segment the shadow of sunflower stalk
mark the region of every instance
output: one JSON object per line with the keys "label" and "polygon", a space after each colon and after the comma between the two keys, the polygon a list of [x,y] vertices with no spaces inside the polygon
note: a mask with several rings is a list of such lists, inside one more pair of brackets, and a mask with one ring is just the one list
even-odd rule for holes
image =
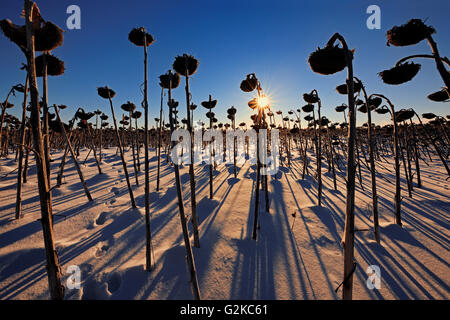
{"label": "shadow of sunflower stalk", "polygon": [[[179,212],[186,252],[187,265],[190,273],[190,286],[195,299],[200,300],[201,299],[194,259],[187,226],[187,221],[184,208],[178,162],[174,161],[174,168],[175,182],[178,200]],[[161,82],[161,86],[168,89],[169,123],[171,135],[176,129],[176,120],[173,113],[178,105],[178,103],[172,99],[172,83],[174,79],[176,82],[179,77],[174,76],[171,70],[165,75],[160,77]],[[172,140],[172,148],[174,147],[176,142]],[[179,82],[173,83],[178,87]]]}

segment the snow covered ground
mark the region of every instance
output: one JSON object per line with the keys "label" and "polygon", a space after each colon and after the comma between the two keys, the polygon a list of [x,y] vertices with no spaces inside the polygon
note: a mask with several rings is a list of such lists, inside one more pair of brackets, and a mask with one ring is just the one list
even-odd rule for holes
{"label": "snow covered ground", "polygon": [[[301,161],[296,157],[290,168],[282,166],[276,179],[269,178],[270,212],[266,214],[263,195],[260,208],[260,228],[257,241],[251,239],[254,207],[255,167],[246,162],[235,180],[231,165],[220,165],[214,175],[214,199],[209,199],[209,172],[207,166],[196,166],[197,194],[201,248],[193,248],[202,299],[340,299],[342,291],[334,291],[342,280],[343,258],[340,243],[344,227],[345,193],[344,175],[338,171],[338,191],[333,190],[333,182],[325,160],[323,164],[323,207],[317,207],[316,182],[310,175],[303,180]],[[106,149],[102,166],[103,174],[99,175],[92,155],[82,169],[94,202],[88,202],[72,161],[66,165],[64,184],[53,192],[55,241],[63,273],[73,264],[81,268],[81,289],[66,289],[66,299],[192,299],[187,275],[184,244],[178,211],[173,169],[162,160],[161,190],[156,192],[156,157],[151,152],[151,225],[155,264],[151,273],[145,271],[144,174],[139,174],[140,186],[135,186],[131,151],[127,151],[129,172],[138,208],[132,209],[121,162],[115,148]],[[450,293],[450,185],[442,165],[437,158],[427,166],[421,162],[423,188],[414,188],[413,198],[408,198],[405,181],[402,179],[402,208],[403,228],[393,224],[394,173],[392,163],[377,162],[381,245],[376,243],[371,232],[357,232],[355,244],[355,257],[358,264],[354,276],[354,299],[450,299]],[[16,171],[6,175],[17,167],[11,154],[8,159],[0,159],[0,299],[49,299],[37,185],[34,164],[23,190],[24,219],[14,220],[16,193]],[[357,182],[355,222],[357,229],[372,228],[371,208],[370,173],[362,166],[364,191]],[[381,289],[368,290],[366,269],[370,265],[378,265],[381,270]],[[190,215],[190,194],[188,168],[182,167],[181,172],[186,213]],[[55,184],[61,153],[54,153],[52,157],[52,185]],[[79,158],[82,163],[87,153],[84,149]],[[315,164],[311,161],[310,174],[314,173]]]}

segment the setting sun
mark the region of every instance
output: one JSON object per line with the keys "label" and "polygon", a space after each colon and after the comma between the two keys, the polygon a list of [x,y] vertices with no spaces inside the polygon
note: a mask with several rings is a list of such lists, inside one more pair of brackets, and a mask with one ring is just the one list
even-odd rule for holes
{"label": "setting sun", "polygon": [[258,107],[263,108],[265,108],[269,106],[270,105],[270,101],[269,97],[263,94],[264,95],[262,95],[258,97],[257,98]]}

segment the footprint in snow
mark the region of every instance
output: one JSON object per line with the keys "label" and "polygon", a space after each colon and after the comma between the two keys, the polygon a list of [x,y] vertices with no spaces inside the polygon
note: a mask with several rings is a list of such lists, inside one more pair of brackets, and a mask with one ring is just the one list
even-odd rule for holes
{"label": "footprint in snow", "polygon": [[106,245],[103,245],[97,248],[97,249],[95,253],[95,257],[98,258],[99,258],[105,255],[107,252],[109,248],[109,246],[105,244]]}
{"label": "footprint in snow", "polygon": [[107,220],[110,213],[108,212],[102,212],[96,219],[95,223],[98,225],[103,225],[106,221]]}
{"label": "footprint in snow", "polygon": [[120,193],[120,189],[116,187],[112,187],[114,188],[111,188],[111,192],[115,194],[116,195],[118,195]]}
{"label": "footprint in snow", "polygon": [[108,279],[107,283],[108,285],[108,290],[110,293],[114,293],[115,292],[120,288],[122,280],[120,275],[117,273],[113,273]]}

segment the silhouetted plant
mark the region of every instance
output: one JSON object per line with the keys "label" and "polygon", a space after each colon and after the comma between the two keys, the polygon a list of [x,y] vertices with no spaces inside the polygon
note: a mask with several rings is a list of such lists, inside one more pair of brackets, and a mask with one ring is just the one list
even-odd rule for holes
{"label": "silhouetted plant", "polygon": [[181,56],[177,56],[173,64],[173,68],[176,72],[185,77],[186,104],[187,124],[188,130],[191,136],[190,149],[189,176],[190,175],[191,202],[192,214],[192,222],[194,234],[194,246],[200,249],[200,243],[198,231],[198,222],[197,209],[195,189],[195,177],[194,166],[193,145],[192,140],[193,133],[190,110],[189,109],[191,104],[190,99],[191,96],[189,86],[189,77],[196,73],[199,65],[199,61],[191,55],[184,54]]}
{"label": "silhouetted plant", "polygon": [[[89,201],[93,201],[92,197],[90,193],[83,175],[77,159],[74,151],[70,142],[70,138],[66,132],[71,130],[71,126],[66,127],[63,123],[61,119],[59,114],[58,107],[54,105],[55,112],[57,117],[57,122],[58,120],[60,130],[63,135],[64,139],[66,142],[66,148],[70,153],[74,162],[79,178],[84,190],[87,197]],[[57,186],[61,185],[61,179],[65,162],[65,158],[63,157],[58,176],[58,181]],[[72,122],[73,124],[77,116],[75,116]],[[83,109],[81,114],[85,114]],[[77,113],[78,114],[80,110],[78,110]]]}
{"label": "silhouetted plant", "polygon": [[450,98],[450,94],[448,89],[446,88],[444,88],[439,91],[432,93],[427,96],[428,98],[429,99],[436,102],[445,102],[449,100]]}
{"label": "silhouetted plant", "polygon": [[[210,95],[209,96],[209,100],[207,101],[202,101],[201,105],[208,110],[209,110],[206,115],[209,120],[210,123],[209,128],[211,131],[213,128],[213,122],[215,118],[215,114],[211,111],[216,106],[217,102],[217,100],[212,100],[212,96]],[[211,140],[209,144],[209,155],[210,159],[209,170],[210,199],[213,199],[213,166],[215,161],[213,161],[213,137],[211,137]]]}
{"label": "silhouetted plant", "polygon": [[[187,226],[187,222],[184,210],[183,198],[182,194],[180,177],[179,170],[179,165],[176,163],[174,163],[175,182],[177,193],[180,220],[182,227],[183,235],[185,246],[187,263],[190,275],[190,283],[192,292],[196,300],[201,300],[197,276],[195,266],[194,256],[193,255]],[[169,122],[171,134],[176,128],[176,120],[173,115],[174,109],[178,106],[178,102],[175,102],[172,98],[172,88],[171,86],[172,72],[173,71],[169,70],[168,75],[168,95],[169,117]],[[176,142],[172,141],[172,146],[174,146]]]}
{"label": "silhouetted plant", "polygon": [[[132,135],[132,117],[133,113],[136,109],[136,105],[129,101],[126,103],[121,105],[121,109],[123,110],[129,114],[129,122],[125,123],[124,124],[123,122],[124,126],[128,124],[129,126],[129,130],[128,139],[131,143],[132,154],[133,160],[133,165],[135,176],[136,185],[139,186],[138,175],[137,161],[136,159],[135,148]],[[125,134],[125,129],[124,132]]]}
{"label": "silhouetted plant", "polygon": [[144,27],[134,28],[130,31],[128,37],[129,41],[136,45],[136,46],[143,47],[144,51],[144,99],[143,103],[144,111],[144,160],[144,170],[145,180],[144,184],[145,202],[146,240],[146,270],[151,272],[152,266],[152,261],[151,257],[152,253],[152,242],[150,227],[150,207],[149,164],[149,144],[148,121],[149,112],[148,99],[148,47],[155,41],[152,35],[148,33]]}
{"label": "silhouetted plant", "polygon": [[[23,161],[24,153],[24,148],[26,144],[26,134],[27,110],[26,110],[29,88],[29,80],[27,72],[24,87],[22,84],[16,85],[13,89],[19,92],[23,93],[24,97],[22,108],[22,118],[20,130],[19,147],[18,167],[17,180],[16,206],[15,209],[15,218],[20,219],[22,215],[22,185],[24,173],[24,165]],[[0,125],[0,132],[2,129],[2,125]],[[0,134],[0,142],[1,140],[1,132]]]}
{"label": "silhouetted plant", "polygon": [[424,54],[418,54],[405,57],[399,60],[392,69],[385,70],[379,74],[382,79],[385,83],[395,85],[404,83],[413,79],[422,67],[418,64],[405,62],[411,59],[418,58],[426,58],[435,59],[436,67],[445,85],[443,90],[433,93],[428,96],[430,100],[439,102],[448,100],[450,96],[449,92],[450,84],[450,72],[444,67],[444,62],[450,67],[450,62],[448,58],[441,58],[438,49],[437,45],[432,36],[436,32],[434,28],[426,25],[421,19],[411,19],[406,24],[399,26],[395,26],[391,29],[387,31],[387,45],[404,46],[414,45],[426,39],[431,49],[432,55]]}
{"label": "silhouetted plant", "polygon": [[[257,89],[257,97],[251,100],[248,105],[253,110],[257,110],[257,114],[254,115],[254,127],[257,132],[257,153],[256,176],[255,199],[255,204],[254,219],[252,235],[252,239],[256,240],[257,238],[258,221],[259,211],[259,195],[261,167],[262,167],[259,152],[260,147],[259,144],[259,128],[267,128],[267,124],[265,121],[265,109],[269,108],[268,100],[263,98],[264,96],[262,92],[261,84],[254,73],[246,75],[246,78],[241,83],[240,87],[243,92],[251,92]],[[265,175],[263,180],[264,186],[266,205],[266,211],[269,212],[269,203],[267,175]],[[266,156],[267,150],[263,150]],[[267,164],[267,161],[263,162]],[[266,146],[263,147],[267,149]]]}
{"label": "silhouetted plant", "polygon": [[41,223],[43,228],[44,240],[47,262],[47,271],[51,298],[61,300],[64,296],[64,288],[61,282],[61,274],[58,256],[56,252],[53,237],[53,220],[52,207],[50,195],[50,182],[48,178],[46,164],[44,160],[46,154],[41,127],[39,109],[39,94],[37,89],[36,74],[35,51],[49,51],[61,45],[63,41],[63,34],[62,30],[52,23],[44,20],[40,14],[38,6],[29,0],[24,0],[24,14],[26,25],[20,27],[15,25],[9,20],[4,20],[0,21],[0,26],[4,34],[12,41],[17,44],[26,56],[30,89],[31,117],[30,121],[33,134],[34,151],[36,160],[41,211]]}
{"label": "silhouetted plant", "polygon": [[[304,99],[308,104],[302,107],[303,111],[308,112],[313,112],[314,123],[316,151],[316,170],[318,186],[317,194],[318,200],[318,206],[322,206],[322,174],[321,170],[322,166],[322,142],[321,129],[322,125],[321,121],[321,101],[316,88],[309,93],[305,93],[303,96]],[[315,121],[314,107],[314,103],[318,103],[318,122]],[[316,124],[318,124],[318,131],[316,128]]]}
{"label": "silhouetted plant", "polygon": [[[231,107],[227,110],[228,116],[227,116],[231,121],[231,126],[233,131],[236,129],[235,118],[237,110],[233,105],[232,107]],[[233,159],[234,167],[233,165],[234,178],[237,179],[236,162],[236,139],[233,138]]]}
{"label": "silhouetted plant", "polygon": [[127,167],[123,148],[122,143],[119,132],[115,115],[112,99],[115,95],[115,92],[107,86],[97,88],[98,95],[103,98],[109,100],[110,104],[111,112],[117,140],[119,150],[122,162],[124,172],[130,197],[132,207],[136,209],[136,204],[131,186]]}
{"label": "silhouetted plant", "polygon": [[109,117],[106,114],[102,113],[100,117],[101,121],[100,130],[100,134],[99,151],[99,155],[100,163],[102,160],[102,156],[103,138],[103,133],[104,127],[108,126],[108,123],[105,121],[107,121]]}
{"label": "silhouetted plant", "polygon": [[76,113],[75,115],[75,119],[79,119],[80,120],[79,124],[78,124],[81,129],[83,135],[87,134],[88,138],[85,140],[89,141],[89,146],[90,150],[85,160],[85,163],[90,153],[91,152],[93,152],[99,174],[102,174],[100,163],[97,157],[96,148],[96,147],[93,140],[93,136],[91,130],[91,126],[88,122],[93,116],[94,118],[95,113],[91,112],[85,112],[84,108],[79,108]]}
{"label": "silhouetted plant", "polygon": [[0,150],[3,150],[3,128],[5,120],[6,112],[7,109],[10,109],[14,107],[14,104],[9,103],[8,101],[10,97],[11,94],[15,95],[15,91],[14,87],[12,87],[7,96],[5,101],[2,103],[0,103],[1,109],[0,131]]}
{"label": "silhouetted plant", "polygon": [[[353,259],[354,255],[354,212],[355,190],[355,163],[354,159],[356,131],[356,115],[354,103],[354,90],[353,67],[352,63],[353,57],[353,52],[348,49],[345,39],[340,34],[336,33],[330,39],[324,48],[319,48],[309,56],[308,61],[312,70],[317,73],[325,75],[330,75],[343,70],[347,67],[348,75],[347,79],[348,91],[349,123],[347,162],[347,184],[346,207],[346,215],[343,241],[344,245],[344,254],[343,299],[352,299],[353,272],[355,267]],[[341,43],[342,48],[334,45],[336,39]]]}
{"label": "silhouetted plant", "polygon": [[391,101],[383,95],[379,94],[372,94],[371,97],[377,97],[385,100],[389,106],[389,110],[385,105],[381,108],[376,109],[376,113],[383,114],[387,113],[386,110],[390,112],[393,124],[394,155],[394,168],[396,177],[395,188],[394,205],[394,209],[395,223],[401,226],[402,225],[401,216],[401,196],[400,173],[400,165],[399,161],[400,155],[399,136],[397,123],[398,121],[396,118],[397,114]]}
{"label": "silhouetted plant", "polygon": [[382,102],[381,98],[376,96],[374,97],[368,96],[365,88],[363,82],[359,79],[355,77],[356,83],[358,83],[357,87],[362,91],[364,99],[363,104],[357,109],[363,113],[367,113],[367,135],[368,139],[369,159],[371,178],[372,200],[372,211],[373,221],[374,229],[373,227],[375,242],[380,243],[379,229],[378,206],[378,199],[376,183],[376,170],[375,165],[374,150],[375,146],[373,129],[372,120],[372,111],[376,109]]}

